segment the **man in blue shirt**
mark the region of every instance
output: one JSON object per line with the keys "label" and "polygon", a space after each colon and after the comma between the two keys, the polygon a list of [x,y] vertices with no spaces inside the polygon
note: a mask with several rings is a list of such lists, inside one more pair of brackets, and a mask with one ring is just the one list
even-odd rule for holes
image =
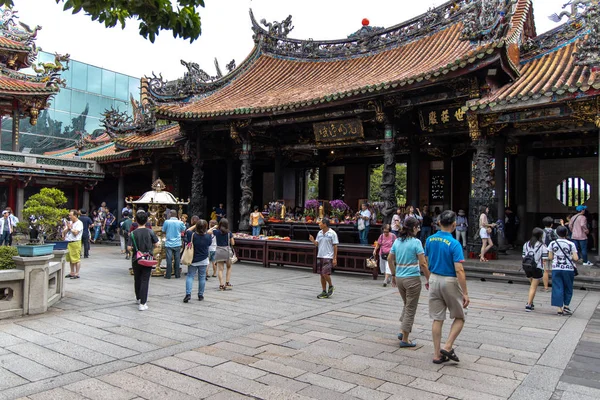
{"label": "man in blue shirt", "polygon": [[170,210],[169,213],[170,218],[163,223],[162,230],[165,234],[166,262],[167,264],[165,278],[170,279],[171,277],[172,265],[175,278],[180,278],[180,251],[182,243],[181,235],[185,230],[185,226],[182,221],[178,220],[176,210]]}
{"label": "man in blue shirt", "polygon": [[[439,223],[441,230],[429,238],[426,243],[425,254],[428,259],[429,269],[431,273],[429,281],[429,308],[430,316],[433,320],[432,335],[434,346],[434,356],[433,363],[438,364],[451,360],[458,362],[459,360],[453,348],[454,342],[460,333],[464,325],[465,315],[464,310],[469,304],[469,300],[466,282],[466,275],[463,267],[464,255],[460,243],[451,236],[456,227],[456,215],[453,211],[447,210],[441,214]],[[446,317],[446,310],[450,311],[450,318],[454,320],[452,324],[450,333],[444,347],[441,349],[441,340],[443,323]]]}

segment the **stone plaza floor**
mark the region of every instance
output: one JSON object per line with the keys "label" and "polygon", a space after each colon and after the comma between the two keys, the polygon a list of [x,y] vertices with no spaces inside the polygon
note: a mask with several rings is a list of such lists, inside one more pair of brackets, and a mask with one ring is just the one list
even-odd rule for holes
{"label": "stone plaza floor", "polygon": [[461,363],[433,364],[427,292],[423,290],[412,337],[419,343],[415,349],[399,349],[397,336],[401,301],[398,291],[368,276],[337,273],[332,277],[337,291],[331,299],[318,300],[319,278],[307,270],[286,267],[265,269],[255,264],[235,264],[232,277],[233,291],[219,292],[216,277],[208,280],[204,302],[199,302],[194,294],[188,305],[183,303],[185,279],[151,278],[148,311],[139,312],[134,300],[132,277],[128,273],[129,262],[122,258],[117,247],[93,247],[90,259],[83,260],[81,279],[66,281],[66,297],[46,314],[0,321],[0,399],[188,399],[197,398],[220,399],[256,398],[263,399],[477,399],[562,399],[600,399],[600,332],[600,311],[596,311],[600,298],[599,292],[576,291],[572,303],[573,317],[558,317],[550,306],[550,293],[538,292],[535,313],[524,312],[527,286],[469,280],[470,301],[466,325],[456,344]]}

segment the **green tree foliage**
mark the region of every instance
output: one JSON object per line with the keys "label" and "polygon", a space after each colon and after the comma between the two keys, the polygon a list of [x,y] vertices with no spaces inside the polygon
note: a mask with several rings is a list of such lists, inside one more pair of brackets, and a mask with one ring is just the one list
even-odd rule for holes
{"label": "green tree foliage", "polygon": [[63,219],[67,217],[69,213],[68,209],[62,207],[67,203],[67,199],[65,195],[61,190],[54,188],[42,188],[40,193],[33,195],[25,202],[23,212],[24,221],[18,224],[25,224],[25,228],[30,225],[29,218],[33,216],[36,222],[30,224],[35,226],[40,233],[45,233],[47,239],[54,240],[59,238]]}
{"label": "green tree foliage", "polygon": [[[160,30],[170,30],[175,38],[180,37],[184,39],[190,39],[191,43],[201,35],[201,22],[200,15],[196,12],[196,7],[204,7],[204,0],[55,0],[57,4],[64,3],[64,11],[71,10],[74,15],[82,10],[94,20],[103,23],[108,27],[115,27],[119,22],[123,29],[129,19],[139,20],[139,34],[153,43]],[[0,6],[13,7],[13,0],[0,0]]]}
{"label": "green tree foliage", "polygon": [[[15,263],[12,258],[13,256],[17,256],[18,252],[16,247],[6,246],[0,246],[0,270],[13,269],[16,267]],[[0,298],[2,295],[0,292]]]}
{"label": "green tree foliage", "polygon": [[[407,183],[407,164],[396,164],[396,201],[398,205],[404,204],[406,203]],[[384,165],[380,165],[371,169],[369,184],[369,201],[382,201],[381,196],[381,185]]]}

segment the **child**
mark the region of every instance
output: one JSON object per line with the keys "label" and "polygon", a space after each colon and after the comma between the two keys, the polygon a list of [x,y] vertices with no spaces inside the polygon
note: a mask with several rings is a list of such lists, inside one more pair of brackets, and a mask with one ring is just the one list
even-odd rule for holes
{"label": "child", "polygon": [[[552,227],[553,223],[553,218],[547,215],[542,221],[544,226],[542,242],[547,249],[549,244],[559,238],[555,231]],[[545,292],[549,292],[549,273],[552,269],[552,265],[550,260],[546,257],[543,258],[544,269],[543,278],[542,277]]]}
{"label": "child", "polygon": [[[212,277],[216,277],[217,267],[217,266],[215,262],[216,246],[217,247],[216,243],[216,239],[214,235],[213,235],[211,244],[209,247],[209,262],[212,266],[213,270]],[[209,230],[217,226],[217,222],[216,219],[212,219],[209,223]],[[207,268],[207,273],[206,271],[207,278],[208,280],[209,272],[209,268]]]}

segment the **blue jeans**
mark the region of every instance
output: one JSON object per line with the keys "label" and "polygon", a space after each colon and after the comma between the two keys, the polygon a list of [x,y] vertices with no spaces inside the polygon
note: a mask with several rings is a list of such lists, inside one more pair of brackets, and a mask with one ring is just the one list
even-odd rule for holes
{"label": "blue jeans", "polygon": [[360,231],[359,229],[359,238],[360,244],[364,245],[368,244],[368,238],[369,226],[367,225],[364,230]]}
{"label": "blue jeans", "polygon": [[[180,253],[181,245],[176,247],[166,247],[166,272],[165,277],[170,279],[172,272],[172,267],[174,268],[173,272],[176,278],[180,278]],[[174,260],[174,265],[172,264]]]}
{"label": "blue jeans", "polygon": [[575,245],[577,249],[579,258],[583,259],[584,263],[588,262],[587,242],[587,238],[586,240],[581,240],[571,239],[572,241]]}
{"label": "blue jeans", "polygon": [[188,271],[186,279],[186,295],[191,295],[194,278],[197,273],[199,274],[198,281],[199,281],[198,290],[198,295],[203,297],[205,287],[206,277],[206,273],[207,265],[194,266],[193,264],[188,266]]}
{"label": "blue jeans", "polygon": [[252,235],[255,236],[259,236],[261,231],[261,227],[260,225],[258,226],[252,226]]}
{"label": "blue jeans", "polygon": [[431,227],[425,226],[424,225],[421,229],[421,236],[420,238],[423,243],[426,241],[429,236],[431,236],[432,231]]}
{"label": "blue jeans", "polygon": [[5,245],[10,246],[10,234],[8,231],[4,231],[0,237],[0,245]]}
{"label": "blue jeans", "polygon": [[552,286],[551,305],[557,307],[569,306],[573,293],[574,271],[564,270],[552,270]]}
{"label": "blue jeans", "polygon": [[94,229],[95,229],[94,240],[95,242],[100,237],[101,233],[101,226],[95,226]]}

